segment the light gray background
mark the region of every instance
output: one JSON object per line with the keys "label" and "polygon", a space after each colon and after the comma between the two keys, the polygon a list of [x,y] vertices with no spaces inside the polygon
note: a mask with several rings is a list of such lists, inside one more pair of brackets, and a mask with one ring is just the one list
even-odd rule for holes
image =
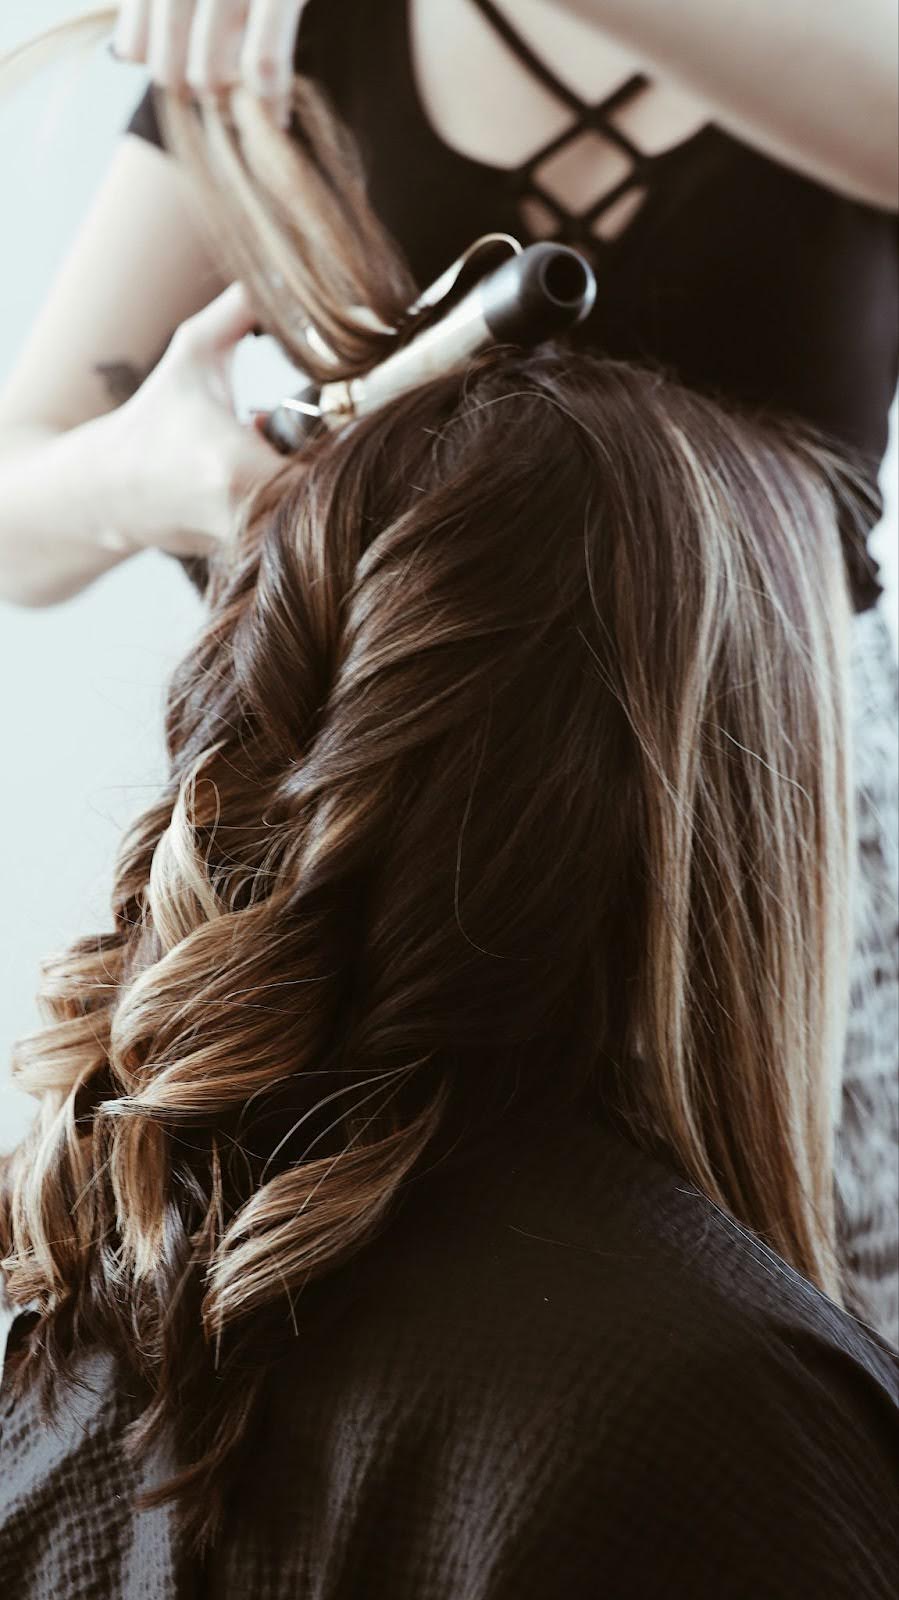
{"label": "light gray background", "polygon": [[[69,603],[39,612],[0,606],[0,1021],[0,1148],[13,1143],[25,1126],[33,1103],[2,1084],[12,1042],[38,1023],[33,999],[41,957],[79,934],[105,929],[113,858],[124,824],[151,799],[162,772],[161,709],[167,675],[197,629],[200,607],[179,568],[166,558],[150,552],[122,566]],[[114,65],[102,51],[46,70],[0,108],[0,199],[3,224],[0,257],[0,380],[8,368],[68,246],[144,82],[141,70]],[[0,9],[0,51],[83,8],[76,0],[4,0]],[[236,385],[240,405],[269,403],[279,394],[283,369],[262,340],[246,342],[239,351]],[[890,510],[874,546],[889,575],[888,615],[897,629],[896,420],[894,407],[891,454],[884,475]]]}

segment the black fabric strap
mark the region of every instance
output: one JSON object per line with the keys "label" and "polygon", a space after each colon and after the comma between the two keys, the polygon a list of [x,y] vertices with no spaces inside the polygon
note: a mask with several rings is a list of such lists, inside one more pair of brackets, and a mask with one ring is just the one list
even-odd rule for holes
{"label": "black fabric strap", "polygon": [[489,24],[526,68],[549,92],[573,111],[576,121],[537,150],[520,165],[515,174],[520,185],[528,186],[564,222],[576,221],[575,215],[544,191],[535,179],[536,171],[559,150],[576,139],[583,131],[594,130],[628,156],[632,163],[632,171],[628,178],[606,195],[601,196],[579,220],[592,221],[633,182],[646,160],[641,151],[607,119],[612,113],[648,86],[648,79],[642,74],[634,74],[600,102],[591,105],[584,101],[552,72],[511,24],[492,0],[474,0],[475,5]]}
{"label": "black fabric strap", "polygon": [[[634,74],[603,100],[595,104],[586,102],[556,76],[512,25],[492,0],[473,0],[476,7],[508,47],[531,73],[548,91],[571,108],[586,125],[603,124],[607,116],[647,86],[648,80],[644,74]],[[631,152],[635,148],[619,134],[624,146]]]}
{"label": "black fabric strap", "polygon": [[537,79],[557,98],[564,102],[579,116],[589,115],[590,107],[578,95],[559,80],[509,22],[492,0],[473,0],[484,17],[511,50]]}
{"label": "black fabric strap", "polygon": [[[571,143],[587,128],[594,128],[593,119],[585,124],[580,122],[569,126],[522,162],[516,171],[519,178],[528,176],[554,155],[558,150]],[[635,169],[646,165],[647,158],[624,136],[611,127],[599,122],[598,129],[605,140],[621,149],[630,159]]]}

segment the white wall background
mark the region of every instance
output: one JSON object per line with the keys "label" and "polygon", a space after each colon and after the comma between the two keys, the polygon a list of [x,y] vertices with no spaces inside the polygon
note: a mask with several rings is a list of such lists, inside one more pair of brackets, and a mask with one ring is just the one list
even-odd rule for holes
{"label": "white wall background", "polygon": [[[34,998],[40,958],[80,934],[105,928],[112,862],[123,826],[151,797],[162,773],[161,706],[168,671],[190,642],[199,617],[199,604],[177,565],[150,552],[122,566],[66,605],[39,612],[0,606],[0,1122],[0,1148],[14,1142],[26,1124],[33,1103],[2,1084],[13,1040],[37,1024]],[[142,74],[99,53],[45,72],[0,108],[0,381],[9,369],[143,86]],[[74,0],[1,0],[0,51],[85,7]],[[277,363],[259,339],[241,347],[237,379],[239,402],[266,404],[281,393]],[[875,544],[891,579],[888,609],[894,629],[897,625],[896,412],[885,480],[890,510]]]}
{"label": "white wall background", "polygon": [[[164,687],[172,666],[189,645],[200,616],[199,602],[177,563],[150,551],[124,564],[65,605],[31,612],[0,604],[0,1150],[16,1141],[30,1116],[34,1102],[4,1085],[12,1043],[38,1023],[34,1000],[40,959],[79,935],[107,928],[112,863],[124,825],[150,800],[163,771],[161,717]],[[0,383],[8,371],[110,159],[111,150],[144,87],[143,70],[115,64],[101,49],[46,70],[0,108]],[[286,391],[279,382],[285,366],[267,341],[249,339],[239,348],[235,382],[240,406],[270,403]],[[85,0],[0,0],[0,52],[87,7]]]}

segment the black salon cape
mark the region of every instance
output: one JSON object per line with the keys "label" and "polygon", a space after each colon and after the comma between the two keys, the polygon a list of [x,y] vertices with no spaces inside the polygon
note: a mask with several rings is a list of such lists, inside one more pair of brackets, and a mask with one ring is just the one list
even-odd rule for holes
{"label": "black salon cape", "polygon": [[382,1235],[349,1265],[299,1298],[300,1338],[270,1375],[252,1453],[227,1514],[225,1530],[202,1573],[184,1555],[170,1511],[133,1515],[128,1498],[141,1476],[123,1462],[120,1439],[134,1406],[108,1360],[97,1353],[83,1364],[96,1392],[71,1399],[61,1436],[40,1427],[30,1401],[0,1406],[0,1594],[18,1600],[493,1600],[895,1600],[899,1589],[899,1362],[891,1350],[708,1202],[670,1168],[636,1149],[607,1118],[537,1102],[518,1110],[412,1187]]}

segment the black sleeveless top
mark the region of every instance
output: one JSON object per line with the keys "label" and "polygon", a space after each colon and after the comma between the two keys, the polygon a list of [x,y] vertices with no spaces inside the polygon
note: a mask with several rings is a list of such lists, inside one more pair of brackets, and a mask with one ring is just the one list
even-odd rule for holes
{"label": "black sleeveless top", "polygon": [[[430,283],[478,234],[499,229],[530,240],[535,204],[547,218],[541,236],[556,236],[589,252],[597,268],[599,292],[593,313],[577,332],[578,341],[612,357],[659,366],[690,386],[747,407],[795,417],[819,430],[860,468],[869,489],[858,509],[862,529],[847,512],[844,539],[855,606],[860,611],[874,604],[881,591],[864,537],[882,513],[876,475],[886,447],[889,410],[899,371],[899,232],[895,215],[843,196],[762,154],[711,124],[657,156],[645,157],[610,121],[617,109],[648,86],[644,77],[634,76],[600,104],[590,107],[557,80],[489,0],[475,0],[481,11],[533,74],[572,111],[570,127],[518,168],[504,169],[456,153],[435,133],[418,94],[410,45],[409,0],[308,0],[297,39],[296,68],[319,81],[360,145],[373,205],[403,250],[419,285]],[[568,212],[540,180],[545,162],[586,130],[611,141],[630,163],[626,177],[582,214]],[[619,237],[603,241],[592,229],[604,210],[636,190],[641,203]],[[149,90],[129,123],[132,132],[162,143]]]}

